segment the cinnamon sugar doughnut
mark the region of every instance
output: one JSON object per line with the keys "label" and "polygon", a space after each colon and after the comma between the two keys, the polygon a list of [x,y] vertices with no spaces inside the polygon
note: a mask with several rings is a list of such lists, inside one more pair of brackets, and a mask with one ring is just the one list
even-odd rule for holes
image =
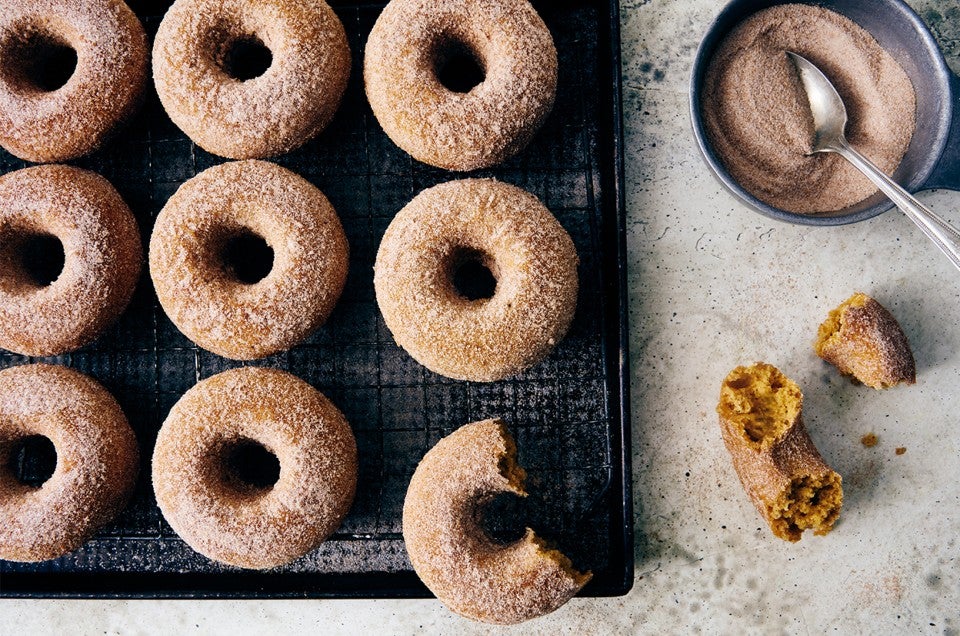
{"label": "cinnamon sugar doughnut", "polygon": [[842,373],[874,389],[884,389],[900,384],[914,384],[916,380],[916,366],[910,345],[899,324],[891,313],[877,301],[859,291],[831,312],[819,328],[817,339],[814,345],[817,355],[835,366]]}
{"label": "cinnamon sugar doughnut", "polygon": [[82,2],[65,2],[61,0],[5,0],[0,6],[0,145],[21,159],[37,162],[49,162],[69,160],[93,152],[118,125],[132,115],[140,103],[147,79],[148,51],[146,36],[134,13],[120,0],[86,0]]}
{"label": "cinnamon sugar doughnut", "polygon": [[351,56],[342,23],[324,0],[177,0],[165,15],[158,30],[153,49],[153,72],[158,95],[169,116],[194,142],[209,152],[234,159],[259,158],[281,154],[300,146],[326,127],[339,105],[350,72]]}
{"label": "cinnamon sugar doughnut", "polygon": [[551,549],[528,528],[523,539],[507,545],[498,544],[485,535],[477,520],[483,506],[501,492],[524,496],[523,483],[527,475],[516,463],[516,446],[501,420],[491,419],[467,425],[441,440],[423,457],[412,478],[404,501],[402,526],[406,547],[416,572],[430,590],[451,610],[469,619],[500,624],[514,624],[552,612],[572,598],[591,578],[591,574],[576,571],[569,560],[557,550]]}
{"label": "cinnamon sugar doughnut", "polygon": [[[490,179],[468,179],[445,183],[423,191],[398,213],[385,232],[376,259],[374,281],[377,301],[387,325],[399,345],[430,370],[455,379],[492,382],[525,370],[546,356],[567,331],[575,311],[578,285],[576,249],[568,234],[537,198],[517,187]],[[471,289],[474,281],[488,279],[486,288]]]}
{"label": "cinnamon sugar doughnut", "polygon": [[[214,560],[246,568],[266,569],[293,561],[320,545],[340,524],[350,507],[356,486],[357,449],[350,427],[338,409],[317,390],[289,373],[273,369],[248,367],[223,372],[194,385],[173,407],[159,432],[153,456],[153,483],[158,505],[171,526],[193,549]],[[253,482],[243,474],[243,454],[252,448],[273,455],[280,466],[266,481]]]}
{"label": "cinnamon sugar doughnut", "polygon": [[[339,218],[323,193],[294,173],[269,162],[250,160],[219,165],[206,170],[184,183],[166,204],[156,220],[150,244],[150,271],[159,301],[170,319],[185,335],[205,349],[232,359],[254,359],[285,350],[304,339],[327,319],[344,287],[348,266],[348,246]],[[262,264],[251,257],[254,253],[263,255]]]}
{"label": "cinnamon sugar doughnut", "polygon": [[[13,367],[0,371],[0,559],[29,562],[53,559],[79,548],[94,532],[114,518],[124,506],[132,492],[138,470],[138,452],[136,439],[116,401],[100,384],[83,374],[68,368],[42,364]],[[13,462],[22,443],[41,436],[52,442],[57,454],[55,471],[43,484],[35,487],[20,481],[13,469]]]}
{"label": "cinnamon sugar doughnut", "polygon": [[840,514],[843,497],[841,476],[826,464],[810,438],[802,420],[802,394],[798,386],[772,365],[759,362],[747,367],[736,367],[723,381],[717,409],[724,443],[732,458],[734,467],[747,494],[776,536],[791,542],[799,541],[805,530],[812,529],[816,535],[824,535],[831,531]]}
{"label": "cinnamon sugar doughnut", "polygon": [[129,302],[139,276],[142,254],[137,224],[128,207],[107,180],[92,172],[64,165],[47,165],[27,168],[0,176],[0,347],[28,356],[56,355],[74,350],[90,342],[120,315]]}
{"label": "cinnamon sugar doughnut", "polygon": [[450,170],[467,171],[498,164],[522,150],[553,108],[557,83],[557,55],[551,34],[528,0],[392,0],[380,15],[371,32],[366,46],[364,69],[366,93],[374,113],[387,135],[399,146],[419,161]]}

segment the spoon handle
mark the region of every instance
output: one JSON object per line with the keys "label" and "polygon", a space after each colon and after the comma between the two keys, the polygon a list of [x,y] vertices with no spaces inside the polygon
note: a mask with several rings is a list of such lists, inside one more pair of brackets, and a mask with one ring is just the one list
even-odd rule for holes
{"label": "spoon handle", "polygon": [[841,140],[830,148],[848,160],[866,176],[931,239],[956,267],[960,270],[960,232],[941,217],[922,204],[872,163],[843,140]]}

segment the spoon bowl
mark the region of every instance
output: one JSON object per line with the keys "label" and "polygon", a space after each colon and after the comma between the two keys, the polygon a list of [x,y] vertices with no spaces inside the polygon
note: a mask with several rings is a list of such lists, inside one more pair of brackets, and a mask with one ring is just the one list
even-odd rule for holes
{"label": "spoon bowl", "polygon": [[845,130],[848,118],[845,106],[840,96],[829,80],[815,65],[796,53],[788,51],[787,55],[797,69],[805,89],[814,123],[814,137],[810,154],[833,151],[831,145],[844,138]]}

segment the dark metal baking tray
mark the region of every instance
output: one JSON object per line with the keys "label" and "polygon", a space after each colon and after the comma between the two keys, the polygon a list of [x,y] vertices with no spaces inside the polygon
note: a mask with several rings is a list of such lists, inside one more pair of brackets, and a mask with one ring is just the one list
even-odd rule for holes
{"label": "dark metal baking tray", "polygon": [[[365,101],[361,71],[363,43],[384,3],[332,2],[347,29],[354,58],[351,80],[337,117],[323,134],[299,150],[274,159],[322,188],[339,212],[351,246],[351,270],[345,291],[329,322],[304,344],[254,364],[287,369],[321,389],[342,409],[354,429],[360,452],[359,484],[353,508],[338,532],[320,548],[288,566],[264,572],[244,571],[216,564],[193,552],[165,523],[151,495],[150,458],[156,434],[171,405],[196,381],[239,364],[199,349],[178,332],[159,307],[145,272],[130,307],[116,325],[94,343],[74,353],[45,361],[71,366],[98,379],[117,397],[137,434],[142,454],[141,473],[134,499],[120,517],[78,551],[38,565],[0,561],[0,597],[169,597],[194,598],[349,597],[418,597],[430,595],[412,571],[403,546],[400,522],[405,487],[419,459],[436,441],[465,423],[493,416],[503,417],[518,441],[520,463],[528,470],[528,499],[504,498],[493,502],[489,530],[504,539],[527,523],[595,575],[582,594],[600,596],[626,594],[633,582],[631,478],[618,7],[617,0],[536,2],[555,39],[560,61],[558,98],[553,113],[527,149],[503,165],[475,173],[516,184],[538,195],[571,234],[581,258],[579,306],[570,333],[544,362],[517,377],[487,385],[452,381],[425,370],[395,345],[376,308],[371,268],[382,233],[396,212],[424,187],[462,176],[414,162],[384,135]],[[156,214],[179,185],[205,168],[223,161],[194,146],[168,119],[152,89],[135,120],[100,151],[73,163],[104,175],[117,187],[136,215],[146,244]],[[152,37],[169,1],[131,2]],[[0,150],[0,174],[28,165]],[[0,368],[35,361],[0,350]]]}

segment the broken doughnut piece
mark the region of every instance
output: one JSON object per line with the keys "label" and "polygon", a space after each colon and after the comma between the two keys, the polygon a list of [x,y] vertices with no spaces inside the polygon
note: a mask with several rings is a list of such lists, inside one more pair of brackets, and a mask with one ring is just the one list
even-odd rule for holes
{"label": "broken doughnut piece", "polygon": [[515,624],[555,611],[576,594],[591,579],[591,574],[578,572],[564,554],[550,547],[529,528],[522,539],[505,545],[496,542],[485,533],[479,521],[485,504],[501,493],[526,496],[523,486],[527,473],[516,463],[516,446],[502,421],[493,419],[466,425],[439,441],[424,457],[415,471],[406,494],[403,510],[403,537],[414,569],[426,586],[451,610],[469,619],[497,624]]}
{"label": "broken doughnut piece", "polygon": [[802,395],[799,386],[771,365],[759,361],[750,367],[738,366],[724,379],[717,409],[724,442],[733,459],[734,467],[747,493],[776,536],[789,541],[798,541],[805,530],[812,529],[816,535],[824,535],[829,532],[839,516],[843,495],[840,475],[827,466],[808,435],[801,417]]}
{"label": "broken doughnut piece", "polygon": [[837,367],[840,372],[876,389],[885,389],[900,383],[914,384],[916,379],[914,358],[908,341],[899,324],[890,312],[874,299],[859,291],[831,312],[820,327],[814,347],[818,356]]}

